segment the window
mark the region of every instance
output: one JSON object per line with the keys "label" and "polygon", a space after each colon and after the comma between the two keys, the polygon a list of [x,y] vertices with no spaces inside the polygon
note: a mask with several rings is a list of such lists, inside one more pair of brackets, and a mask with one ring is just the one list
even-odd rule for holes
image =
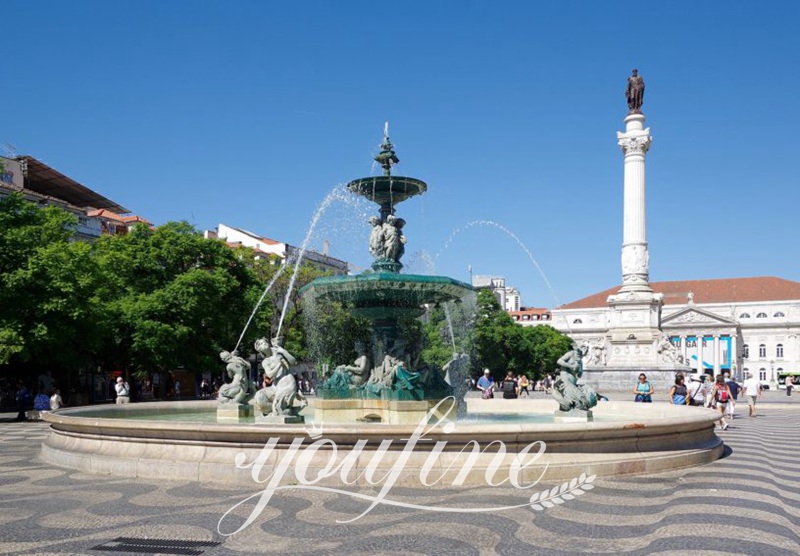
{"label": "window", "polygon": [[746,344],[744,344],[743,347],[743,358],[748,359],[749,359],[749,346]]}
{"label": "window", "polygon": [[573,324],[582,324],[582,320],[580,319],[575,319],[573,322]]}
{"label": "window", "polygon": [[743,313],[739,315],[739,317],[740,319],[751,318],[750,314],[748,313]]}
{"label": "window", "polygon": [[779,318],[785,317],[785,315],[783,312],[779,311],[774,314],[774,317]]}
{"label": "window", "polygon": [[767,314],[763,312],[761,312],[756,315],[756,318],[767,318]]}
{"label": "window", "polygon": [[760,344],[759,347],[759,357],[761,358],[765,358],[766,356],[766,347],[764,344]]}
{"label": "window", "polygon": [[767,379],[767,374],[765,369],[764,368],[760,368],[762,369],[759,369],[759,380],[762,381],[766,381]]}
{"label": "window", "polygon": [[785,357],[784,356],[784,352],[783,345],[781,344],[777,344],[776,349],[776,357],[781,358]]}

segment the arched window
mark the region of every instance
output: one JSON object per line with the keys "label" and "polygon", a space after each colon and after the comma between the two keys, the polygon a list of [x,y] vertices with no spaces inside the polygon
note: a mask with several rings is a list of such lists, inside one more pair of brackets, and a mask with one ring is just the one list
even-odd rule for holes
{"label": "arched window", "polygon": [[783,312],[779,311],[774,314],[774,317],[779,318],[785,317],[785,315]]}
{"label": "arched window", "polygon": [[746,344],[744,344],[743,347],[743,358],[748,359],[749,359],[749,346]]}
{"label": "arched window", "polygon": [[760,369],[759,370],[759,380],[762,381],[766,381],[767,377],[766,369],[762,368]]}
{"label": "arched window", "polygon": [[776,349],[776,357],[781,358],[785,357],[784,356],[784,348],[782,344],[777,344]]}
{"label": "arched window", "polygon": [[766,356],[766,347],[764,344],[760,344],[759,347],[759,357],[761,358],[765,358]]}
{"label": "arched window", "polygon": [[761,312],[756,315],[756,318],[767,318],[767,314],[763,312]]}
{"label": "arched window", "polygon": [[582,324],[582,320],[580,319],[575,319],[573,322],[573,324]]}
{"label": "arched window", "polygon": [[550,316],[546,314],[542,315],[542,320],[549,320]]}
{"label": "arched window", "polygon": [[751,318],[750,314],[748,313],[743,313],[739,315],[739,317],[740,319]]}

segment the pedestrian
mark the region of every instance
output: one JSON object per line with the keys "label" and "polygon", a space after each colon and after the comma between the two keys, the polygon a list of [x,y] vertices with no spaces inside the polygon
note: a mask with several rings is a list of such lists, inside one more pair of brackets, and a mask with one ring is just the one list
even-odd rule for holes
{"label": "pedestrian", "polygon": [[638,378],[639,382],[634,387],[632,392],[636,394],[635,399],[636,402],[643,402],[648,403],[652,402],[652,394],[654,393],[654,389],[647,379],[645,374],[641,373]]}
{"label": "pedestrian", "polygon": [[203,378],[201,382],[200,389],[201,397],[205,399],[209,397],[210,395],[210,387],[207,379]]}
{"label": "pedestrian", "polygon": [[528,390],[530,383],[526,375],[522,374],[519,379],[519,395],[521,396],[522,392],[525,392],[527,397],[530,397],[530,393]]}
{"label": "pedestrian", "polygon": [[756,406],[756,402],[761,396],[762,391],[760,381],[754,377],[752,373],[748,371],[747,377],[742,386],[744,393],[748,400],[749,416],[752,417],[756,417],[757,413]]}
{"label": "pedestrian", "polygon": [[180,399],[181,391],[181,384],[180,380],[176,377],[174,384],[174,389],[175,399]]}
{"label": "pedestrian", "polygon": [[479,378],[477,382],[477,387],[482,393],[482,399],[488,399],[493,398],[494,382],[491,372],[488,368],[486,368],[482,377]]}
{"label": "pedestrian", "polygon": [[518,396],[517,387],[517,382],[512,371],[508,371],[506,377],[501,383],[501,387],[503,394],[503,399],[516,399]]}
{"label": "pedestrian", "polygon": [[684,384],[685,378],[680,374],[676,377],[674,386],[670,389],[669,396],[670,403],[674,405],[688,405],[690,399],[688,395],[688,391],[686,385]]}
{"label": "pedestrian", "polygon": [[52,412],[64,406],[60,393],[60,391],[57,387],[53,392],[53,394],[50,398],[50,408]]}
{"label": "pedestrian", "polygon": [[15,398],[18,411],[17,420],[22,421],[26,420],[26,415],[25,413],[30,403],[30,394],[28,390],[25,386],[22,380],[17,380],[17,389]]}
{"label": "pedestrian", "polygon": [[785,378],[786,395],[791,397],[791,393],[794,385],[794,380],[793,376],[789,375],[788,374]]}
{"label": "pedestrian", "polygon": [[738,395],[741,389],[737,382],[728,375],[726,378],[726,382],[731,392],[731,398],[728,403],[727,412],[727,416],[732,420],[735,416],[735,406],[738,399]]}
{"label": "pedestrian", "polygon": [[725,382],[723,374],[717,375],[711,392],[715,407],[720,413],[720,429],[725,430],[729,427],[725,419],[725,414],[728,402],[729,402],[732,396],[731,392],[728,386]]}
{"label": "pedestrian", "polygon": [[548,373],[543,380],[542,387],[545,393],[550,393],[551,391],[552,386],[553,382],[551,377]]}
{"label": "pedestrian", "polygon": [[130,388],[128,383],[121,376],[116,379],[116,383],[115,388],[117,396],[116,397],[116,404],[126,404],[130,402]]}
{"label": "pedestrian", "polygon": [[695,406],[704,406],[707,392],[707,387],[704,382],[703,377],[706,375],[692,374],[690,378],[691,383],[688,389],[689,391],[690,405]]}

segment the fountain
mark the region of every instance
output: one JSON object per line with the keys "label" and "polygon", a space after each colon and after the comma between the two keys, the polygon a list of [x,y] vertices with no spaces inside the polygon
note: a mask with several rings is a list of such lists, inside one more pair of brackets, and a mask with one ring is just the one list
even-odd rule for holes
{"label": "fountain", "polygon": [[[379,216],[370,217],[372,228],[369,240],[369,250],[374,259],[370,269],[359,275],[318,278],[299,291],[304,303],[315,305],[333,301],[341,302],[353,314],[370,321],[370,346],[359,346],[357,365],[338,365],[319,389],[315,407],[315,419],[327,422],[368,421],[396,424],[417,424],[444,398],[452,394],[452,388],[444,379],[447,370],[420,363],[420,343],[403,334],[403,319],[417,318],[425,312],[425,306],[460,301],[474,292],[471,286],[448,277],[400,274],[406,239],[403,234],[404,220],[396,216],[396,205],[427,191],[427,185],[419,179],[391,175],[392,166],[399,161],[389,137],[387,122],[380,153],[374,158],[383,168],[383,176],[362,178],[350,182],[347,187],[351,192],[375,202],[379,208]],[[451,374],[468,372],[466,365],[450,365]],[[453,378],[453,382],[463,382],[465,376]],[[462,362],[463,353],[453,357]]]}
{"label": "fountain", "polygon": [[[299,416],[290,369],[294,358],[280,347],[280,339],[262,340],[257,348],[265,355],[265,371],[278,382],[274,389],[255,392],[246,378],[246,362],[233,353],[220,354],[234,380],[224,393],[230,407],[219,421],[217,401],[160,402],[64,409],[43,415],[52,428],[42,446],[42,458],[51,464],[98,473],[137,477],[252,484],[269,479],[272,486],[292,467],[300,484],[373,486],[382,482],[415,487],[502,483],[503,474],[514,484],[573,478],[584,473],[603,476],[654,472],[710,462],[722,456],[723,444],[713,431],[719,413],[702,408],[628,402],[604,402],[593,407],[593,392],[575,385],[581,371],[573,360],[562,358],[562,395],[557,399],[482,400],[474,397],[458,405],[464,382],[457,377],[470,365],[467,357],[459,352],[441,369],[420,363],[418,345],[404,337],[404,323],[423,314],[426,305],[454,303],[472,293],[471,286],[446,277],[400,274],[405,243],[403,219],[395,214],[396,205],[426,191],[428,185],[417,179],[390,175],[392,166],[398,161],[386,129],[378,161],[384,169],[383,176],[356,179],[348,185],[350,191],[376,202],[379,214],[371,219],[370,250],[375,259],[370,270],[359,275],[319,278],[300,291],[305,303],[319,304],[337,301],[370,323],[369,342],[357,344],[355,362],[336,366]],[[451,420],[458,406],[469,411],[466,419]],[[250,406],[268,420],[248,417]],[[453,388],[443,379],[450,375]]]}

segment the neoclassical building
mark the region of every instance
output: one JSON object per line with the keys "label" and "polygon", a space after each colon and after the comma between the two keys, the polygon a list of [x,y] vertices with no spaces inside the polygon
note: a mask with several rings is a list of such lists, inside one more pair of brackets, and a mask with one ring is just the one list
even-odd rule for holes
{"label": "neoclassical building", "polygon": [[[650,282],[654,293],[664,295],[659,318],[660,328],[674,347],[660,350],[662,360],[674,359],[687,364],[696,372],[701,361],[703,371],[710,374],[728,371],[740,379],[745,371],[751,371],[765,384],[777,387],[780,373],[800,371],[800,283],[775,277]],[[611,312],[607,299],[619,290],[617,286],[549,311],[532,309],[509,313],[522,326],[548,324],[569,335],[586,348],[586,364],[600,364],[608,349],[607,338],[611,323]]]}

